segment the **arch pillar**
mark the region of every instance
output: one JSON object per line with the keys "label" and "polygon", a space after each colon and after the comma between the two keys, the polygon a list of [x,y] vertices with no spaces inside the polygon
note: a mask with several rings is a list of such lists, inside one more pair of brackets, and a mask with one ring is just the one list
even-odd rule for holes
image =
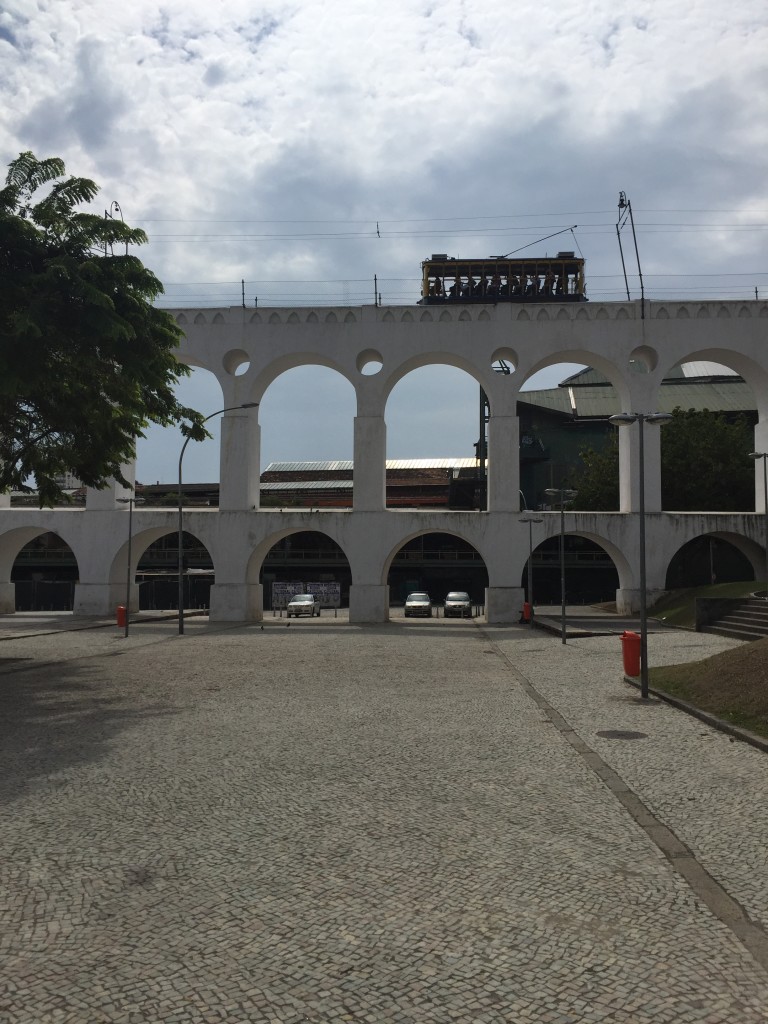
{"label": "arch pillar", "polygon": [[489,418],[488,486],[487,507],[489,512],[509,512],[518,511],[520,507],[519,490],[520,485],[519,420],[516,415],[493,416]]}
{"label": "arch pillar", "polygon": [[[762,459],[755,459],[755,512],[766,513],[765,498],[765,492],[764,469],[768,471],[768,463]],[[762,419],[754,426],[754,452],[768,452],[768,420]]]}
{"label": "arch pillar", "polygon": [[219,508],[223,511],[238,511],[260,507],[260,452],[261,430],[255,415],[251,417],[249,409],[236,409],[225,414],[222,418],[220,452],[220,485]]}
{"label": "arch pillar", "polygon": [[524,599],[524,589],[520,587],[488,587],[485,591],[485,601],[486,621],[490,624],[508,625],[518,623],[521,617]]}
{"label": "arch pillar", "polygon": [[15,584],[10,582],[0,583],[0,614],[11,614],[16,612],[16,605]]}
{"label": "arch pillar", "polygon": [[349,623],[382,623],[389,621],[389,595],[390,589],[388,585],[354,584],[350,585],[349,598]]}
{"label": "arch pillar", "polygon": [[662,511],[661,484],[661,425],[645,422],[637,422],[627,426],[617,427],[619,434],[620,512],[639,512],[640,457],[639,452],[639,432],[641,428],[644,432],[644,471],[645,481],[644,504],[646,513],[653,513]]}
{"label": "arch pillar", "polygon": [[[356,416],[354,420],[353,483],[353,507],[355,511],[383,511],[386,507],[386,424],[383,416]],[[364,621],[386,621],[377,619]]]}
{"label": "arch pillar", "polygon": [[[84,582],[80,581],[75,584],[73,607],[73,615],[92,616],[105,618],[114,616],[118,605],[124,604],[126,593],[125,584],[117,583]],[[131,601],[133,610],[138,607],[138,596],[134,607],[132,591]]]}
{"label": "arch pillar", "polygon": [[214,583],[210,590],[209,621],[214,622],[246,622],[261,621],[263,617],[263,585],[259,583]]}
{"label": "arch pillar", "polygon": [[132,487],[128,488],[113,478],[106,488],[99,489],[88,487],[86,491],[86,510],[91,511],[111,511],[119,507],[120,499],[135,497],[136,462],[134,458],[134,460],[121,466],[121,471],[126,480],[130,483]]}

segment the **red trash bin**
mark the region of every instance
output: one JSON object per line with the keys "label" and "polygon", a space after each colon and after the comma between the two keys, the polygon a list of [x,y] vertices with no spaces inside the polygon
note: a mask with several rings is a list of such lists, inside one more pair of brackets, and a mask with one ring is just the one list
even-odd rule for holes
{"label": "red trash bin", "polygon": [[126,606],[120,605],[117,608],[117,627],[125,627],[127,619],[127,610]]}
{"label": "red trash bin", "polygon": [[622,642],[623,666],[625,674],[629,676],[636,677],[640,675],[641,648],[641,639],[640,635],[632,631],[625,631],[621,637]]}

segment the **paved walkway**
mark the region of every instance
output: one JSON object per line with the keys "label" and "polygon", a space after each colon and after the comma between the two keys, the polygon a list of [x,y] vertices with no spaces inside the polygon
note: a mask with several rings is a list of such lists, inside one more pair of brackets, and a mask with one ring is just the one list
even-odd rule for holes
{"label": "paved walkway", "polygon": [[[215,630],[197,618],[179,638],[173,622],[133,624],[127,640],[116,627],[14,638],[5,618],[0,629],[0,901],[0,1019],[9,1024],[207,1024],[211,1022],[472,1024],[622,1022],[629,1024],[747,1024],[768,1020],[767,756],[657,701],[644,704],[622,680],[620,643],[616,637],[560,638],[523,627],[487,628],[459,620],[400,621],[368,629],[326,618]],[[651,664],[699,658],[738,644],[715,636],[662,632],[649,637]]]}

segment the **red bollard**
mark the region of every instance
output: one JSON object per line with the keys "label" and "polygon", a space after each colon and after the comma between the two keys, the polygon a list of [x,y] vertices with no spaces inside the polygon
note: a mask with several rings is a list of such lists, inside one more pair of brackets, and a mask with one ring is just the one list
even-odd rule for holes
{"label": "red bollard", "polygon": [[530,603],[526,601],[523,604],[522,621],[526,623],[531,621],[531,607]]}
{"label": "red bollard", "polygon": [[127,620],[127,610],[126,606],[118,605],[117,608],[117,627],[125,627]]}
{"label": "red bollard", "polygon": [[640,675],[641,648],[641,639],[640,635],[632,631],[625,631],[621,637],[622,643],[623,663],[624,673],[629,676],[636,677]]}

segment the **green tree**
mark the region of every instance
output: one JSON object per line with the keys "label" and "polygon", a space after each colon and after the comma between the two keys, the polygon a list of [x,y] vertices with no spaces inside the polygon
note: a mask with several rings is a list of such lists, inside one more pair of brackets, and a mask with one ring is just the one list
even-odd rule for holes
{"label": "green tree", "polygon": [[[743,413],[732,419],[717,411],[675,408],[671,422],[661,428],[661,456],[662,502],[664,509],[675,511],[747,511],[754,508],[754,465],[748,454],[754,445],[752,425]],[[578,492],[572,507],[582,510],[609,511],[618,509],[619,495],[618,429],[631,429],[623,426],[607,435],[605,447],[599,450],[592,448],[580,452],[583,468],[572,477],[571,484]]]}
{"label": "green tree", "polygon": [[87,486],[104,487],[112,476],[125,483],[119,468],[133,457],[136,440],[150,422],[162,425],[180,424],[183,433],[199,440],[206,436],[201,414],[177,403],[173,386],[190,371],[173,356],[182,334],[171,316],[151,303],[164,290],[159,280],[126,248],[147,242],[144,231],[76,208],[96,197],[99,188],[89,179],[65,176],[65,165],[58,157],[41,160],[26,151],[10,164],[4,188],[0,192],[0,490],[30,490],[30,478],[34,476],[41,506],[52,504],[63,496],[55,478],[70,470]]}
{"label": "green tree", "polygon": [[572,477],[568,486],[573,488],[577,492],[571,506],[574,510],[593,511],[614,511],[619,509],[619,450],[617,432],[613,431],[607,435],[604,446],[599,449],[592,447],[580,451],[580,458],[583,468]]}
{"label": "green tree", "polygon": [[753,427],[743,413],[731,419],[718,412],[676,408],[673,413],[673,421],[662,428],[661,441],[662,487],[663,508],[675,511],[746,511],[754,509],[754,461],[748,457],[754,446]]}

